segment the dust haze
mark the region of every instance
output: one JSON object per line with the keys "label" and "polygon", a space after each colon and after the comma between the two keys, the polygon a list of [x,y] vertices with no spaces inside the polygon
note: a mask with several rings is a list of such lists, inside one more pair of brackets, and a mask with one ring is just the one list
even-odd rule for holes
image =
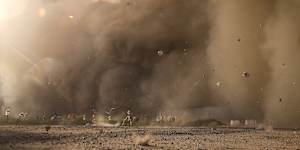
{"label": "dust haze", "polygon": [[129,109],[138,115],[143,113],[153,117],[160,112],[183,112],[189,114],[183,119],[187,120],[203,116],[206,112],[210,118],[231,119],[256,119],[280,127],[299,127],[300,107],[299,95],[300,75],[299,67],[300,63],[300,3],[296,0],[251,0],[246,1],[232,0],[167,0],[161,1],[146,0],[21,0],[26,2],[21,12],[8,19],[0,20],[0,96],[1,107],[8,106],[15,112],[25,111],[33,114],[48,113],[88,113],[93,109],[100,113],[108,108],[115,107],[120,114]]}

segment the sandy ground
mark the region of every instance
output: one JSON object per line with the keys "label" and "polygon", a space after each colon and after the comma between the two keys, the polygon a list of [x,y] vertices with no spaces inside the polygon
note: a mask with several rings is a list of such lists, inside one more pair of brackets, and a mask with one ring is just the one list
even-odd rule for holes
{"label": "sandy ground", "polygon": [[[114,128],[110,127],[93,127],[71,126],[52,126],[48,134],[43,126],[0,126],[0,149],[82,149],[184,149],[265,149],[300,149],[300,130],[278,130],[268,131],[240,128],[217,128],[185,127],[181,128],[167,127],[129,127],[125,128],[119,127]],[[135,139],[138,137],[143,137],[143,135],[151,135],[151,139],[148,146],[144,146],[136,145]]]}

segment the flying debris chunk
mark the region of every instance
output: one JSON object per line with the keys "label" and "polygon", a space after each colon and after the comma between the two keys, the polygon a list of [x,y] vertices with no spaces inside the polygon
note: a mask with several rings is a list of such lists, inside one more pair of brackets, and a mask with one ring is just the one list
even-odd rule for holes
{"label": "flying debris chunk", "polygon": [[18,114],[18,118],[17,119],[16,125],[20,125],[22,121],[23,120],[24,120],[27,115],[27,113],[22,112]]}
{"label": "flying debris chunk", "polygon": [[239,42],[242,40],[239,38],[236,40]]}
{"label": "flying debris chunk", "polygon": [[250,73],[248,72],[243,72],[242,76],[245,78],[249,78],[250,77]]}
{"label": "flying debris chunk", "polygon": [[218,81],[216,84],[217,87],[220,87],[221,85],[221,81]]}
{"label": "flying debris chunk", "polygon": [[157,53],[158,56],[163,56],[164,55],[164,51],[162,50],[158,50]]}
{"label": "flying debris chunk", "polygon": [[25,118],[26,117],[28,113],[26,113],[22,112],[18,114],[19,118]]}
{"label": "flying debris chunk", "polygon": [[282,98],[279,98],[279,102],[282,102]]}

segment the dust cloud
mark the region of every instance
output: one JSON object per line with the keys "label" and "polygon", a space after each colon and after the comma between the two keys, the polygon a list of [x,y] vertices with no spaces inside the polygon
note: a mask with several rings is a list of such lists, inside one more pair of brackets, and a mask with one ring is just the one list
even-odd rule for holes
{"label": "dust cloud", "polygon": [[271,68],[271,75],[270,82],[268,86],[268,91],[266,91],[265,107],[266,118],[266,122],[273,124],[277,126],[285,127],[286,126],[299,127],[300,105],[300,95],[298,91],[299,90],[300,76],[300,72],[299,68],[300,62],[299,58],[300,56],[300,31],[299,27],[300,23],[300,2],[295,0],[287,1],[280,0],[276,2],[275,11],[271,18],[269,18],[268,22],[265,28],[266,30],[266,42],[264,46],[266,54],[269,56],[269,65]]}
{"label": "dust cloud", "polygon": [[300,82],[299,59],[300,38],[299,24],[300,4],[295,0],[288,1],[280,0],[253,0],[249,1],[231,0],[190,0],[186,1],[178,0],[167,0],[161,1],[143,0],[30,0],[21,14],[0,22],[0,54],[1,106],[10,107],[16,112],[25,111],[33,114],[48,113],[89,113],[94,109],[101,114],[105,109],[115,107],[117,112],[122,113],[129,109],[138,115],[145,114],[154,117],[158,112],[188,113],[186,120],[194,119],[205,115],[211,118],[226,119],[255,119],[269,123],[273,125],[287,127],[299,127],[300,123],[297,119],[300,115],[300,96],[297,92]]}

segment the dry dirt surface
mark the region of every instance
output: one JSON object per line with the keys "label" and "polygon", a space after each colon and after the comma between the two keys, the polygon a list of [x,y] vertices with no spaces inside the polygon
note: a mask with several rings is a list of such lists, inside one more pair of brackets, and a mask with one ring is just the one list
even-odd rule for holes
{"label": "dry dirt surface", "polygon": [[[52,126],[48,133],[46,131],[44,126],[0,126],[0,149],[62,149],[135,149],[216,149],[296,149],[300,149],[300,130],[279,130],[267,131],[242,128],[228,128],[224,127],[220,128],[198,127],[138,127],[94,127],[72,126]],[[143,143],[147,146],[142,146],[136,143],[136,138],[142,138],[146,135],[150,135],[150,139],[149,143]]]}

